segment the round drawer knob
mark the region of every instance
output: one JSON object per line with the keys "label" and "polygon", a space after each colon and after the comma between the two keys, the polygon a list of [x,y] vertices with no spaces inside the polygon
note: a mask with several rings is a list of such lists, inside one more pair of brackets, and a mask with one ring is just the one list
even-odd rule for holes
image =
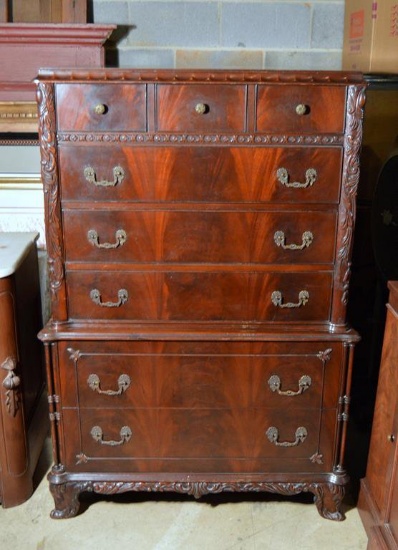
{"label": "round drawer knob", "polygon": [[387,437],[387,438],[390,443],[394,443],[395,441],[395,435],[393,434],[389,434]]}
{"label": "round drawer knob", "polygon": [[296,114],[300,116],[302,116],[308,113],[309,110],[308,109],[307,105],[303,104],[298,104],[296,107]]}
{"label": "round drawer knob", "polygon": [[209,106],[203,103],[199,103],[195,106],[195,110],[198,114],[202,115],[208,112],[209,110]]}
{"label": "round drawer knob", "polygon": [[106,105],[102,104],[99,104],[95,106],[94,110],[96,114],[100,115],[104,114],[107,110],[107,109]]}

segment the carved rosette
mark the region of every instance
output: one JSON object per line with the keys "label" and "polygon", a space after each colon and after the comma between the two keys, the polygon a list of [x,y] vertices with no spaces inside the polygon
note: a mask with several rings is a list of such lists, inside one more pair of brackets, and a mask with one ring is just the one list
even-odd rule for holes
{"label": "carved rosette", "polygon": [[341,294],[341,301],[343,305],[347,305],[351,266],[350,259],[356,211],[356,203],[355,199],[359,180],[360,166],[360,160],[359,156],[362,138],[363,109],[365,102],[365,86],[348,86],[346,129],[344,145],[345,151],[343,169],[342,196],[342,204],[340,210],[340,223],[336,271],[338,284]]}
{"label": "carved rosette", "polygon": [[49,276],[49,282],[53,300],[57,300],[57,295],[64,282],[64,272],[62,259],[63,255],[62,252],[63,248],[61,240],[60,200],[58,180],[57,165],[55,118],[54,86],[47,83],[39,83],[37,87],[37,99],[39,111],[39,136],[41,155],[41,173],[45,197],[46,233],[46,238],[48,258]]}

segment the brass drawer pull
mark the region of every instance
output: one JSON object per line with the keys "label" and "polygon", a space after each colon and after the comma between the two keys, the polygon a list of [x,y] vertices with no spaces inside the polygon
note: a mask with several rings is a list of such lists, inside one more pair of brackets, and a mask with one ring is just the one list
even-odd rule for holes
{"label": "brass drawer pull", "polygon": [[310,109],[308,105],[302,104],[298,104],[295,109],[296,114],[300,116],[302,116],[308,114],[310,111]]}
{"label": "brass drawer pull", "polygon": [[300,291],[298,296],[299,300],[297,303],[286,302],[284,305],[281,291],[276,291],[272,292],[271,299],[272,303],[277,307],[284,308],[297,308],[306,305],[309,300],[309,293],[305,290]]}
{"label": "brass drawer pull", "polygon": [[272,392],[276,392],[282,396],[296,396],[301,395],[304,391],[308,390],[312,383],[311,377],[307,375],[303,375],[299,380],[298,384],[299,388],[297,391],[289,390],[281,390],[281,381],[279,375],[273,375],[268,379],[268,384]]}
{"label": "brass drawer pull", "polygon": [[198,103],[195,107],[195,112],[200,115],[202,115],[208,113],[210,110],[209,105],[202,103]]}
{"label": "brass drawer pull", "polygon": [[127,235],[124,230],[120,229],[115,232],[115,243],[100,243],[98,234],[96,230],[90,229],[87,234],[88,241],[94,246],[101,249],[115,249],[121,246],[125,243],[127,239]]}
{"label": "brass drawer pull", "polygon": [[272,426],[267,429],[266,434],[270,442],[277,446],[286,447],[291,447],[296,446],[304,442],[308,434],[308,433],[305,427],[298,427],[295,433],[295,440],[291,442],[290,441],[278,442],[279,436],[279,430],[275,427]]}
{"label": "brass drawer pull", "polygon": [[118,307],[126,303],[128,299],[128,292],[124,289],[120,289],[118,292],[118,302],[101,302],[101,295],[98,289],[92,289],[90,292],[90,297],[93,302],[97,305],[110,308],[114,307]]}
{"label": "brass drawer pull", "polygon": [[123,426],[120,431],[120,436],[122,438],[118,441],[112,440],[103,440],[103,432],[100,426],[94,426],[91,430],[91,435],[94,440],[102,445],[113,446],[119,446],[123,444],[128,442],[132,437],[132,433],[131,429],[127,426]]}
{"label": "brass drawer pull", "polygon": [[283,231],[276,231],[274,235],[274,240],[277,246],[281,247],[286,250],[302,250],[307,247],[311,245],[313,241],[313,234],[309,231],[305,231],[302,235],[302,242],[300,245],[296,244],[286,244],[286,239],[285,235]]}
{"label": "brass drawer pull", "polygon": [[84,167],[84,176],[86,180],[90,183],[100,187],[108,187],[115,186],[123,181],[125,173],[122,167],[118,166],[113,168],[113,174],[114,178],[113,181],[105,180],[97,180],[95,170],[90,166]]}
{"label": "brass drawer pull", "polygon": [[310,187],[314,184],[317,179],[317,171],[312,168],[307,169],[305,175],[306,179],[304,183],[296,182],[289,182],[289,175],[287,169],[282,167],[277,170],[277,178],[280,183],[285,186],[289,188],[305,188]]}
{"label": "brass drawer pull", "polygon": [[94,107],[94,112],[99,115],[101,115],[105,114],[108,110],[107,106],[104,104],[99,104]]}
{"label": "brass drawer pull", "polygon": [[118,390],[102,390],[100,386],[100,380],[99,376],[93,373],[94,374],[90,374],[87,380],[88,385],[91,389],[99,394],[103,395],[114,396],[118,396],[127,390],[130,385],[131,381],[130,377],[125,374],[120,375],[118,379]]}

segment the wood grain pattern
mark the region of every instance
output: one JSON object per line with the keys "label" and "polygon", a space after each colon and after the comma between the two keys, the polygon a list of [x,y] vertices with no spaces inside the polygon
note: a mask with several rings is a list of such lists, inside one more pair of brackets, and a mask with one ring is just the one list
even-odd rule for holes
{"label": "wood grain pattern", "polygon": [[[52,274],[54,317],[40,335],[48,347],[47,365],[55,399],[51,402],[56,462],[49,479],[56,506],[51,517],[70,517],[78,512],[78,493],[87,489],[105,493],[132,490],[174,490],[199,496],[208,492],[269,490],[289,494],[312,490],[321,516],[341,521],[340,505],[348,479],[343,462],[349,407],[351,351],[358,335],[346,326],[346,300],[350,271],[364,86],[359,74],[307,72],[84,70],[76,73],[44,71],[39,79],[43,168],[48,193],[47,223],[52,240],[49,249],[50,262],[61,269]],[[302,392],[299,388],[303,375],[312,381]],[[297,440],[296,429],[306,428],[306,436]],[[311,243],[302,245],[305,232],[311,232]],[[126,439],[120,434],[127,425],[132,433]],[[119,391],[121,376],[131,382]],[[268,429],[278,430],[273,441],[267,435]],[[305,106],[301,115],[296,112],[297,105]]]}

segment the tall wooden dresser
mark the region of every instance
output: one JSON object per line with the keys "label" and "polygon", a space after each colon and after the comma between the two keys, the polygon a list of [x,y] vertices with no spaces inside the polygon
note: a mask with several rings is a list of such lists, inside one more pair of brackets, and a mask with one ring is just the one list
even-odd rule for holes
{"label": "tall wooden dresser", "polygon": [[311,72],[190,71],[109,69],[88,71],[44,70],[37,79],[43,180],[45,190],[47,239],[52,297],[52,318],[41,334],[46,353],[55,462],[48,479],[55,502],[54,519],[76,515],[81,491],[111,494],[129,491],[174,491],[198,496],[225,491],[267,491],[291,495],[310,490],[322,517],[342,520],[340,505],[348,478],[343,463],[348,415],[353,347],[359,336],[345,324],[347,303],[365,88],[360,74]]}

